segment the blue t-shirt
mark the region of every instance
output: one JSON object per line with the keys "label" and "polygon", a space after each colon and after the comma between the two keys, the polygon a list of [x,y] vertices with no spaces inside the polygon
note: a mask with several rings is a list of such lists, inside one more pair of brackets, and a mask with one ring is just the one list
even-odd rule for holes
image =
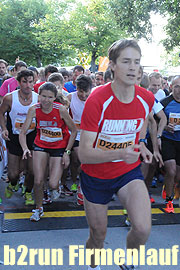
{"label": "blue t-shirt", "polygon": [[178,102],[174,99],[173,95],[170,95],[162,100],[161,102],[164,107],[164,112],[167,118],[168,123],[170,122],[175,124],[175,129],[174,133],[169,132],[165,130],[164,130],[162,135],[166,138],[176,141],[180,141],[180,102]]}
{"label": "blue t-shirt", "polygon": [[76,87],[77,86],[73,85],[72,81],[68,82],[67,81],[64,85],[64,86],[67,90],[69,93],[74,92],[76,91]]}

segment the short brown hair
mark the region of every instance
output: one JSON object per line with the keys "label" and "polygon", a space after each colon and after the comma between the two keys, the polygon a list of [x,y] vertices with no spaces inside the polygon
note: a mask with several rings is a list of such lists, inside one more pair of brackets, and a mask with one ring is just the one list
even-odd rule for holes
{"label": "short brown hair", "polygon": [[108,51],[109,59],[110,60],[112,60],[115,64],[116,62],[116,61],[120,54],[122,50],[128,47],[131,47],[137,50],[140,54],[141,56],[141,50],[138,44],[135,40],[121,39],[123,40],[119,40],[115,42],[110,46]]}
{"label": "short brown hair", "polygon": [[0,63],[3,63],[7,68],[8,64],[4,59],[0,59]]}
{"label": "short brown hair", "polygon": [[154,76],[154,78],[159,79],[159,78],[162,79],[162,75],[161,74],[157,72],[153,72],[153,74],[152,72],[149,76],[150,81],[152,77],[153,78]]}
{"label": "short brown hair", "polygon": [[53,83],[57,81],[60,81],[62,85],[64,81],[64,79],[61,73],[56,72],[51,74],[50,74],[48,78],[48,81]]}

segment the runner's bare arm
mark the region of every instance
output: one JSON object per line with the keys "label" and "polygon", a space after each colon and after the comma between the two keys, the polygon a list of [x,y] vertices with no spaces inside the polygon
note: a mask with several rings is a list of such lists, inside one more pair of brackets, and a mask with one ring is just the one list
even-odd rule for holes
{"label": "runner's bare arm", "polygon": [[[152,153],[148,150],[144,142],[140,142],[140,147],[141,145],[140,152],[141,156],[143,161],[146,163],[151,163],[152,161],[152,157],[153,157]],[[142,129],[141,128],[139,139],[144,139],[146,136],[147,128],[149,120],[149,114],[148,117],[145,119]]]}
{"label": "runner's bare arm", "polygon": [[161,154],[160,154],[158,145],[157,132],[157,125],[153,115],[152,112],[149,115],[149,132],[150,134],[153,147],[153,155],[156,161],[159,162],[159,167],[162,167],[164,165]]}
{"label": "runner's bare arm", "polygon": [[23,150],[23,157],[22,157],[23,159],[27,157],[26,155],[29,154],[30,157],[31,155],[31,153],[29,149],[28,148],[26,141],[26,133],[30,126],[33,118],[36,116],[35,110],[35,106],[32,106],[28,111],[28,113],[25,121],[23,125],[22,126],[21,131],[19,135],[19,141],[21,146]]}
{"label": "runner's bare arm", "polygon": [[79,158],[82,164],[95,164],[114,161],[115,160],[122,160],[130,164],[135,162],[139,159],[140,152],[133,151],[136,149],[140,149],[142,147],[139,145],[131,145],[124,149],[112,150],[104,151],[93,147],[94,142],[96,138],[97,134],[96,132],[93,132],[82,130],[81,131],[80,143],[79,148]]}
{"label": "runner's bare arm", "polygon": [[69,101],[70,102],[71,102],[72,94],[70,92],[67,96],[67,98]]}
{"label": "runner's bare arm", "polygon": [[73,145],[77,134],[77,130],[75,125],[67,110],[64,106],[61,106],[60,109],[60,115],[62,119],[63,119],[65,123],[68,127],[68,128],[71,132],[71,133],[68,144],[66,148],[67,150],[71,150],[71,149]]}
{"label": "runner's bare arm", "polygon": [[0,125],[2,129],[2,135],[3,139],[8,140],[9,140],[9,136],[8,138],[9,133],[6,126],[5,116],[4,116],[6,112],[10,111],[11,109],[12,100],[12,96],[10,95],[8,95],[3,98],[2,103],[0,107]]}

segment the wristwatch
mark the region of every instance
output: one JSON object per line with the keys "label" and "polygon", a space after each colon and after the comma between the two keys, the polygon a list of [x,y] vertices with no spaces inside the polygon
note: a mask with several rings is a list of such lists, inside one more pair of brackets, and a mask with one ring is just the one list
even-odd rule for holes
{"label": "wristwatch", "polygon": [[143,143],[147,144],[147,139],[139,139],[139,143],[141,142],[145,142]]}
{"label": "wristwatch", "polygon": [[65,149],[65,153],[68,155],[72,154],[71,153],[71,150],[69,150]]}

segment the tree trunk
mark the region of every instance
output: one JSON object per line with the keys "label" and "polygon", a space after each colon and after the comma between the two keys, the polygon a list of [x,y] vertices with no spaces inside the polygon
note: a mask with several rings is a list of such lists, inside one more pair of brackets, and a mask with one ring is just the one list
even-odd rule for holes
{"label": "tree trunk", "polygon": [[42,64],[40,56],[39,55],[36,57],[37,61],[37,66],[38,68],[43,66],[42,65]]}
{"label": "tree trunk", "polygon": [[96,69],[96,63],[95,65],[96,56],[96,52],[94,52],[92,53],[91,64],[91,72],[95,73]]}

